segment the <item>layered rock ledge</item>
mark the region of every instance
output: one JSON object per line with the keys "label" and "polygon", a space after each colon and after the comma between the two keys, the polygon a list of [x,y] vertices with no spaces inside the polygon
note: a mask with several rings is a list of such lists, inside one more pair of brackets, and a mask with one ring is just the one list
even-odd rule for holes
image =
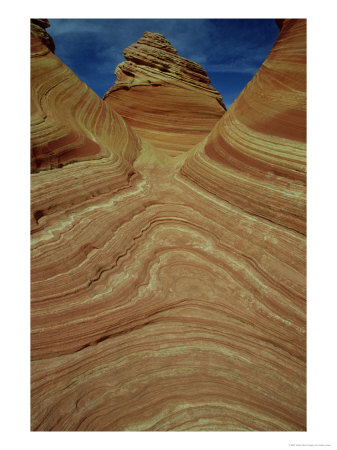
{"label": "layered rock ledge", "polygon": [[[52,52],[43,34],[32,33],[32,150],[31,329],[31,428],[35,431],[306,431],[306,249],[305,226],[305,20],[285,20],[271,53],[250,84],[201,142],[188,153],[176,149],[180,157],[172,158],[163,143],[174,148],[171,135],[162,127],[160,107],[147,117],[157,136],[159,148],[145,139],[112,108],[108,97],[104,102],[76,77]],[[217,96],[207,92],[206,74],[193,68],[194,78],[185,71],[186,82],[172,73],[164,79],[161,68],[152,68],[160,85],[145,84],[111,92],[131,94],[123,99],[130,112],[146,102],[146,93],[159,89],[158,102],[165,97],[179,123],[180,102],[176,92],[190,92],[189,101],[206,105]],[[140,46],[151,40],[152,50],[178,56],[164,38],[145,35]],[[192,137],[205,120],[203,132],[211,125],[208,118],[196,122]],[[185,105],[190,122],[200,111]],[[130,61],[144,74],[150,67]],[[137,118],[136,123],[143,135],[146,129]],[[138,57],[143,62],[150,57],[148,51]],[[182,127],[186,148],[191,143]]]}
{"label": "layered rock ledge", "polygon": [[157,33],[145,32],[143,37],[134,44],[125,49],[123,54],[126,60],[117,66],[115,73],[117,79],[114,85],[104,96],[104,100],[116,110],[137,132],[155,146],[171,155],[176,155],[191,148],[205,137],[226,110],[219,92],[210,85],[210,81],[205,70],[198,64],[178,55],[177,51],[163,35]]}
{"label": "layered rock ledge", "polygon": [[180,172],[209,192],[252,214],[301,233],[306,234],[306,20],[288,20],[279,22],[282,27],[278,38],[269,55],[260,69],[204,141],[188,158]]}

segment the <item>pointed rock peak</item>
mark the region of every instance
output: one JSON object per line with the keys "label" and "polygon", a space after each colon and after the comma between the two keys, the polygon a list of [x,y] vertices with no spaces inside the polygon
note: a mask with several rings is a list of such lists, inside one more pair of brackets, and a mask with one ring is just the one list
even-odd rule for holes
{"label": "pointed rock peak", "polygon": [[115,73],[117,79],[115,85],[105,94],[104,98],[113,90],[120,88],[127,88],[145,84],[184,83],[202,89],[203,91],[221,98],[220,94],[210,85],[210,80],[206,72],[202,66],[197,63],[178,55],[178,51],[172,45],[162,34],[146,31],[143,36],[124,50],[123,55],[126,60],[117,66]]}
{"label": "pointed rock peak", "polygon": [[148,31],[145,31],[143,37],[137,40],[136,46],[138,44],[140,44],[147,45],[151,47],[154,47],[159,49],[170,53],[176,54],[178,53],[177,51],[172,45],[165,37],[165,36],[161,34]]}
{"label": "pointed rock peak", "polygon": [[116,82],[105,94],[103,99],[133,127],[140,136],[144,138],[156,148],[172,156],[177,156],[182,152],[186,152],[203,139],[210,131],[226,110],[221,95],[211,84],[206,72],[199,64],[178,55],[177,51],[167,39],[161,34],[147,31],[137,41],[126,48],[123,53],[126,60],[118,65],[115,70]]}
{"label": "pointed rock peak", "polygon": [[48,19],[33,19],[35,18],[31,19],[31,34],[35,39],[39,41],[50,50],[54,53],[55,51],[55,45],[52,37],[47,33],[46,28],[50,27],[50,23],[49,23]]}
{"label": "pointed rock peak", "polygon": [[49,27],[50,27],[50,23],[48,19],[33,19],[35,18],[31,19],[31,23],[35,24],[45,29]]}
{"label": "pointed rock peak", "polygon": [[204,83],[208,84],[209,82],[206,71],[198,64],[192,61],[178,55],[178,52],[164,36],[158,33],[153,33],[148,31],[144,33],[142,38],[138,39],[136,43],[132,44],[124,50],[123,55],[127,61],[131,61],[137,64],[137,65],[150,67],[157,69],[163,72],[168,72],[176,74],[181,71],[185,73],[189,73],[193,78],[199,78]]}

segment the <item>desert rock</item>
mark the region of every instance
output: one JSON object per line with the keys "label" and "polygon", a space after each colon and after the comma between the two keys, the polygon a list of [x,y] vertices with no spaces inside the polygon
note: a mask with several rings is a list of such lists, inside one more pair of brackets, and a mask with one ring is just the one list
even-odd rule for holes
{"label": "desert rock", "polygon": [[194,153],[187,158],[182,169],[182,173],[213,194],[250,213],[292,230],[305,234],[306,230],[306,49],[306,20],[285,20],[276,43],[259,71],[215,126],[210,134]]}
{"label": "desert rock", "polygon": [[176,49],[162,35],[157,33],[145,32],[142,38],[124,50],[126,61],[118,65],[115,72],[117,80],[115,84],[104,96],[105,101],[125,119],[127,123],[133,127],[138,134],[144,137],[157,148],[173,156],[190,149],[207,135],[221,116],[225,113],[226,109],[220,94],[210,85],[210,81],[204,69],[198,64],[178,55]]}
{"label": "desert rock", "polygon": [[[33,34],[32,73],[32,146],[31,339],[31,429],[37,431],[304,431],[306,427],[306,250],[305,227],[305,20],[285,20],[272,51],[258,73],[227,112],[221,107],[202,70],[185,64],[177,78],[176,50],[161,36],[146,33],[127,54],[133,59],[122,64],[120,80],[103,102],[72,73],[37,36]],[[180,89],[190,93],[186,100],[209,106],[213,113],[197,119],[189,140],[185,123],[171,134],[182,135],[176,146],[161,122],[158,106],[141,122],[139,114],[149,90],[158,90],[158,105],[168,105],[159,99]],[[176,113],[181,106],[175,93],[169,103]],[[157,76],[158,87],[147,81],[149,71]],[[192,124],[196,110],[186,106]],[[211,133],[200,139],[215,120]],[[167,64],[169,72],[164,77],[162,67]],[[169,55],[160,62],[157,53]],[[194,139],[199,143],[187,153]],[[126,117],[135,108],[135,118]],[[133,68],[128,76],[125,67]]]}

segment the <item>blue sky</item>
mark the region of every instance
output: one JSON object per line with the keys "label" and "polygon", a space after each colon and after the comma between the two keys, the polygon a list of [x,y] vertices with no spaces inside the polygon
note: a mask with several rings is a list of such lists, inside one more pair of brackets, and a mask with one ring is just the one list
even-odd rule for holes
{"label": "blue sky", "polygon": [[267,56],[277,37],[279,30],[274,19],[49,19],[51,27],[47,30],[54,40],[56,47],[55,53],[66,64],[92,89],[101,97],[115,82],[114,70],[117,65],[124,60],[123,50],[143,35],[144,31],[158,32],[164,35],[178,51],[179,55],[197,62],[203,66],[211,80],[211,84],[220,92],[227,107],[229,106],[257,71]]}

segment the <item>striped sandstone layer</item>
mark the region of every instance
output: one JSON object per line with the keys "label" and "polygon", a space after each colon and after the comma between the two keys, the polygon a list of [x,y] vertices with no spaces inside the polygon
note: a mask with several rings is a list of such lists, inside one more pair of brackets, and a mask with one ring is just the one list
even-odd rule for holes
{"label": "striped sandstone layer", "polygon": [[[276,174],[262,178],[263,166],[252,172],[252,154],[266,165],[260,154],[267,144],[273,168],[287,174],[288,184],[284,184],[284,192],[290,195],[281,204],[284,218],[290,217],[293,206],[293,174],[280,155],[280,146],[291,143],[294,154],[301,160],[304,142],[290,136],[284,137],[269,133],[275,129],[250,116],[257,111],[242,106],[240,119],[246,124],[235,128],[236,139],[229,141],[244,154],[241,167],[236,173],[238,203],[233,202],[234,180],[222,140],[230,138],[229,130],[226,135],[222,118],[206,140],[188,153],[172,159],[145,140],[138,140],[126,124],[122,129],[121,146],[128,135],[133,136],[128,152],[139,156],[128,159],[132,171],[125,185],[115,190],[97,188],[95,195],[85,200],[80,198],[104,180],[108,172],[98,171],[96,158],[32,174],[36,205],[41,198],[45,205],[32,239],[31,268],[31,430],[77,431],[134,430],[302,431],[306,429],[305,278],[306,241],[303,234],[272,216],[273,220],[257,211],[255,196],[268,187],[281,199]],[[281,48],[271,71],[276,79],[278,66],[282,73],[282,47],[286,58],[292,59],[291,48],[298,53],[302,41],[303,27],[300,21],[284,23],[275,48]],[[254,89],[263,94],[263,84],[255,82],[243,92],[240,104],[257,104]],[[282,101],[293,104],[299,93],[293,89],[283,90]],[[110,164],[111,178],[115,177],[115,167],[107,157],[106,168]],[[78,179],[67,177],[71,168],[78,170]],[[293,62],[289,66],[288,79],[296,67]],[[210,144],[210,156],[206,153],[205,142]],[[249,134],[240,134],[252,123]],[[253,172],[256,177],[255,185],[251,183]],[[211,152],[214,142],[221,143]],[[252,187],[248,190],[245,174]],[[269,198],[259,201],[273,204]]]}
{"label": "striped sandstone layer", "polygon": [[49,214],[54,213],[65,216],[69,207],[89,205],[93,203],[98,195],[111,193],[127,186],[130,178],[135,173],[132,165],[141,149],[141,140],[127,125],[125,121],[80,80],[58,57],[53,54],[54,44],[44,28],[50,25],[47,20],[36,20],[32,22],[31,39],[31,170],[33,174],[31,181],[31,224],[33,233],[47,225]]}
{"label": "striped sandstone layer", "polygon": [[31,146],[32,150],[31,161],[32,172],[38,172],[42,170],[58,168],[74,162],[86,161],[94,159],[101,162],[109,160],[118,165],[126,164],[131,165],[136,158],[140,148],[139,139],[131,129],[126,125],[125,121],[82,82],[78,78],[53,52],[54,48],[54,43],[43,27],[49,27],[48,20],[32,22],[31,41]]}
{"label": "striped sandstone layer", "polygon": [[219,92],[212,87],[206,72],[200,65],[178,55],[176,50],[165,37],[157,33],[145,32],[143,37],[134,44],[125,49],[123,54],[126,60],[117,66],[115,73],[117,79],[115,84],[104,96],[105,101],[127,121],[137,132],[155,146],[170,155],[174,156],[191,148],[206,136],[226,110]]}
{"label": "striped sandstone layer", "polygon": [[284,20],[279,36],[268,57],[258,72],[196,151],[190,154],[181,170],[183,174],[211,193],[250,213],[303,234],[306,233],[306,20]]}

